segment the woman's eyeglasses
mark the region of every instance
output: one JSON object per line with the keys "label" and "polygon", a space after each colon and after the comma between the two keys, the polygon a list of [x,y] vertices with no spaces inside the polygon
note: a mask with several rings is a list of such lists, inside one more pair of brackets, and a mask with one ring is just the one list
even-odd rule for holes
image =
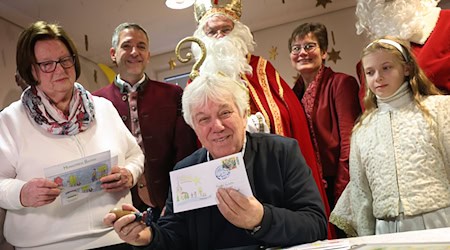
{"label": "woman's eyeglasses", "polygon": [[291,54],[296,55],[297,55],[301,52],[302,48],[305,52],[313,52],[317,47],[317,43],[308,43],[304,45],[295,45],[291,47]]}
{"label": "woman's eyeglasses", "polygon": [[57,61],[48,61],[37,63],[36,63],[39,67],[42,72],[46,73],[50,73],[54,72],[58,63],[65,69],[69,68],[73,66],[75,62],[75,57],[76,56],[72,55],[70,56],[69,56],[61,58]]}

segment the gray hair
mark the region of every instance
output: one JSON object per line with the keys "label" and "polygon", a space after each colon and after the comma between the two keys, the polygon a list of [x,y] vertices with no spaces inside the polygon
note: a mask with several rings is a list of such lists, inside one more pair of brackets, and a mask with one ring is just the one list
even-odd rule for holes
{"label": "gray hair", "polygon": [[119,42],[119,38],[120,32],[124,30],[125,29],[134,29],[142,31],[145,35],[147,39],[147,42],[149,42],[148,34],[144,28],[138,24],[134,23],[129,23],[125,22],[117,26],[114,31],[112,38],[112,47],[115,49],[117,49]]}
{"label": "gray hair", "polygon": [[201,75],[196,78],[185,88],[182,99],[183,116],[187,124],[193,128],[192,110],[195,108],[205,106],[209,100],[216,103],[223,103],[231,98],[238,109],[240,116],[243,117],[248,114],[249,108],[249,95],[247,87],[242,83],[225,76],[217,74],[212,75],[210,74],[204,74],[206,75]]}

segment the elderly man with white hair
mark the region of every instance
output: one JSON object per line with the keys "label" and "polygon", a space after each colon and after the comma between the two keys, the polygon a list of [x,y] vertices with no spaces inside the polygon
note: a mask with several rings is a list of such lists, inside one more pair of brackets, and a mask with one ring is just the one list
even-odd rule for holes
{"label": "elderly man with white hair", "polygon": [[[183,114],[185,120],[195,131],[203,147],[181,161],[175,166],[175,170],[181,169],[237,153],[242,154],[253,196],[246,196],[234,188],[218,188],[216,195],[218,204],[211,206],[175,213],[173,204],[177,201],[170,194],[166,203],[166,214],[148,226],[140,221],[136,222],[136,215],[130,214],[119,218],[113,213],[108,213],[104,218],[104,224],[113,226],[121,239],[142,249],[190,249],[194,250],[225,249],[265,249],[269,247],[284,247],[326,239],[327,232],[327,222],[319,192],[297,144],[295,139],[264,133],[246,133],[247,113],[249,111],[248,92],[241,83],[231,78],[219,75],[201,75],[185,88],[182,100]],[[132,205],[124,205],[122,209],[136,211]]]}
{"label": "elderly man with white hair", "polygon": [[[296,139],[307,164],[311,168],[313,176],[321,194],[327,214],[329,214],[329,207],[320,166],[316,159],[307,121],[303,107],[290,87],[283,79],[271,63],[262,57],[253,54],[256,44],[249,28],[240,21],[242,11],[241,0],[197,0],[194,5],[194,13],[198,26],[193,36],[201,40],[205,45],[207,53],[205,60],[200,68],[200,74],[211,74],[220,73],[242,82],[248,89],[250,96],[250,117],[246,128],[250,132],[268,132]],[[194,43],[191,49],[197,60],[201,57],[201,49]]]}

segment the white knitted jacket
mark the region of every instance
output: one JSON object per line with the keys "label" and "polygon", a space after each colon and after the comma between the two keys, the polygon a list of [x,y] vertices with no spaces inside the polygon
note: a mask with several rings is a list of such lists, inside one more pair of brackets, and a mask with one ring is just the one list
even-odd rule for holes
{"label": "white knitted jacket", "polygon": [[351,235],[375,235],[375,218],[381,219],[396,218],[402,208],[406,216],[416,215],[446,207],[450,204],[450,96],[430,96],[424,99],[422,103],[430,113],[431,117],[427,118],[412,100],[412,96],[409,92],[401,98],[389,103],[378,103],[378,109],[365,119],[357,130],[352,134],[350,154],[350,182],[337,204],[329,220]]}

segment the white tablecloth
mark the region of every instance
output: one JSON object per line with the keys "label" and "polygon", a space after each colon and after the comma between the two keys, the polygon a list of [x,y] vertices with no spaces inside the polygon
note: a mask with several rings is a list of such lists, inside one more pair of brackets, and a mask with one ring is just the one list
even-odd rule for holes
{"label": "white tablecloth", "polygon": [[412,245],[422,243],[448,243],[450,247],[450,226],[449,228],[445,228],[425,230],[398,233],[378,235],[358,237],[354,237],[345,239],[331,240],[322,241],[313,243],[296,246],[287,249],[291,250],[295,250],[330,249],[350,249],[351,246],[367,244],[396,243],[394,244],[400,243]]}
{"label": "white tablecloth", "polygon": [[415,231],[397,233],[389,234],[368,236],[349,238],[348,239],[352,245],[359,244],[387,243],[417,243],[432,242],[437,243],[446,242],[450,243],[450,228],[441,228],[439,229],[435,229]]}

